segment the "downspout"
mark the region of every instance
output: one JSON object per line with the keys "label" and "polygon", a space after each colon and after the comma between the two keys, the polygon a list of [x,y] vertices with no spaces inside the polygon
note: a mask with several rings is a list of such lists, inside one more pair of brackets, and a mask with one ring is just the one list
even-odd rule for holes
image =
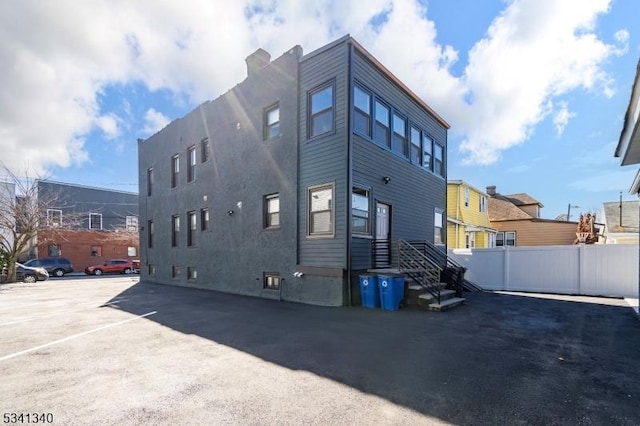
{"label": "downspout", "polygon": [[352,306],[352,281],[351,277],[352,269],[352,261],[351,257],[352,251],[352,193],[353,187],[352,182],[353,178],[352,173],[352,127],[351,123],[352,119],[353,104],[352,97],[353,71],[353,44],[349,41],[348,48],[348,72],[347,95],[348,99],[347,126],[347,178],[346,199],[347,212],[346,229],[347,242],[346,251],[346,264],[348,300],[348,306]]}

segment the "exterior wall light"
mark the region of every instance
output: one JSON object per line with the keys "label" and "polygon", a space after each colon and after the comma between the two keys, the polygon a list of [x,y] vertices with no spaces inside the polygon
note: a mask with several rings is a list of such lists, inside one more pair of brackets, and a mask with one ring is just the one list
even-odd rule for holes
{"label": "exterior wall light", "polygon": [[384,176],[383,179],[384,183],[387,184],[391,181],[391,178],[388,176]]}

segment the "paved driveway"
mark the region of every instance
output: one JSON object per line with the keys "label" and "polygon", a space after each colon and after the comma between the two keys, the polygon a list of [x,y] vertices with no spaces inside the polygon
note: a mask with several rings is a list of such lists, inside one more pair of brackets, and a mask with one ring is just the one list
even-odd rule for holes
{"label": "paved driveway", "polygon": [[354,308],[325,308],[136,282],[138,277],[102,277],[98,279],[51,280],[43,284],[0,286],[0,413],[52,413],[55,424],[71,425],[98,424],[339,424],[453,424],[486,425],[549,424],[640,425],[640,322],[623,301],[592,298],[551,300],[512,294],[469,294],[467,305],[442,314],[407,310],[392,312]]}

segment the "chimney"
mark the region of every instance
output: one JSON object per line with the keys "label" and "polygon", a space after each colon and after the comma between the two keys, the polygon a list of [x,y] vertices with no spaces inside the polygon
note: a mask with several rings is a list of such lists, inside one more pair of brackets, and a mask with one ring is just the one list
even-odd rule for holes
{"label": "chimney", "polygon": [[491,196],[492,197],[496,195],[496,187],[495,185],[491,185],[486,187],[486,191],[487,195]]}
{"label": "chimney", "polygon": [[253,53],[248,56],[245,60],[247,67],[247,73],[249,77],[255,74],[262,68],[270,63],[270,54],[263,49],[259,48]]}

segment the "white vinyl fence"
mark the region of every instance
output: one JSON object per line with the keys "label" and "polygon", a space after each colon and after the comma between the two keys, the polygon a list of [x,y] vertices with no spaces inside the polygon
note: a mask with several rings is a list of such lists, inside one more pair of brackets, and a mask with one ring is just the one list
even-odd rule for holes
{"label": "white vinyl fence", "polygon": [[587,245],[583,245],[519,247],[503,247],[487,249],[457,249],[449,250],[449,255],[456,261],[467,268],[466,278],[488,290],[501,290],[622,297],[639,298],[638,272],[639,250],[638,245]]}

